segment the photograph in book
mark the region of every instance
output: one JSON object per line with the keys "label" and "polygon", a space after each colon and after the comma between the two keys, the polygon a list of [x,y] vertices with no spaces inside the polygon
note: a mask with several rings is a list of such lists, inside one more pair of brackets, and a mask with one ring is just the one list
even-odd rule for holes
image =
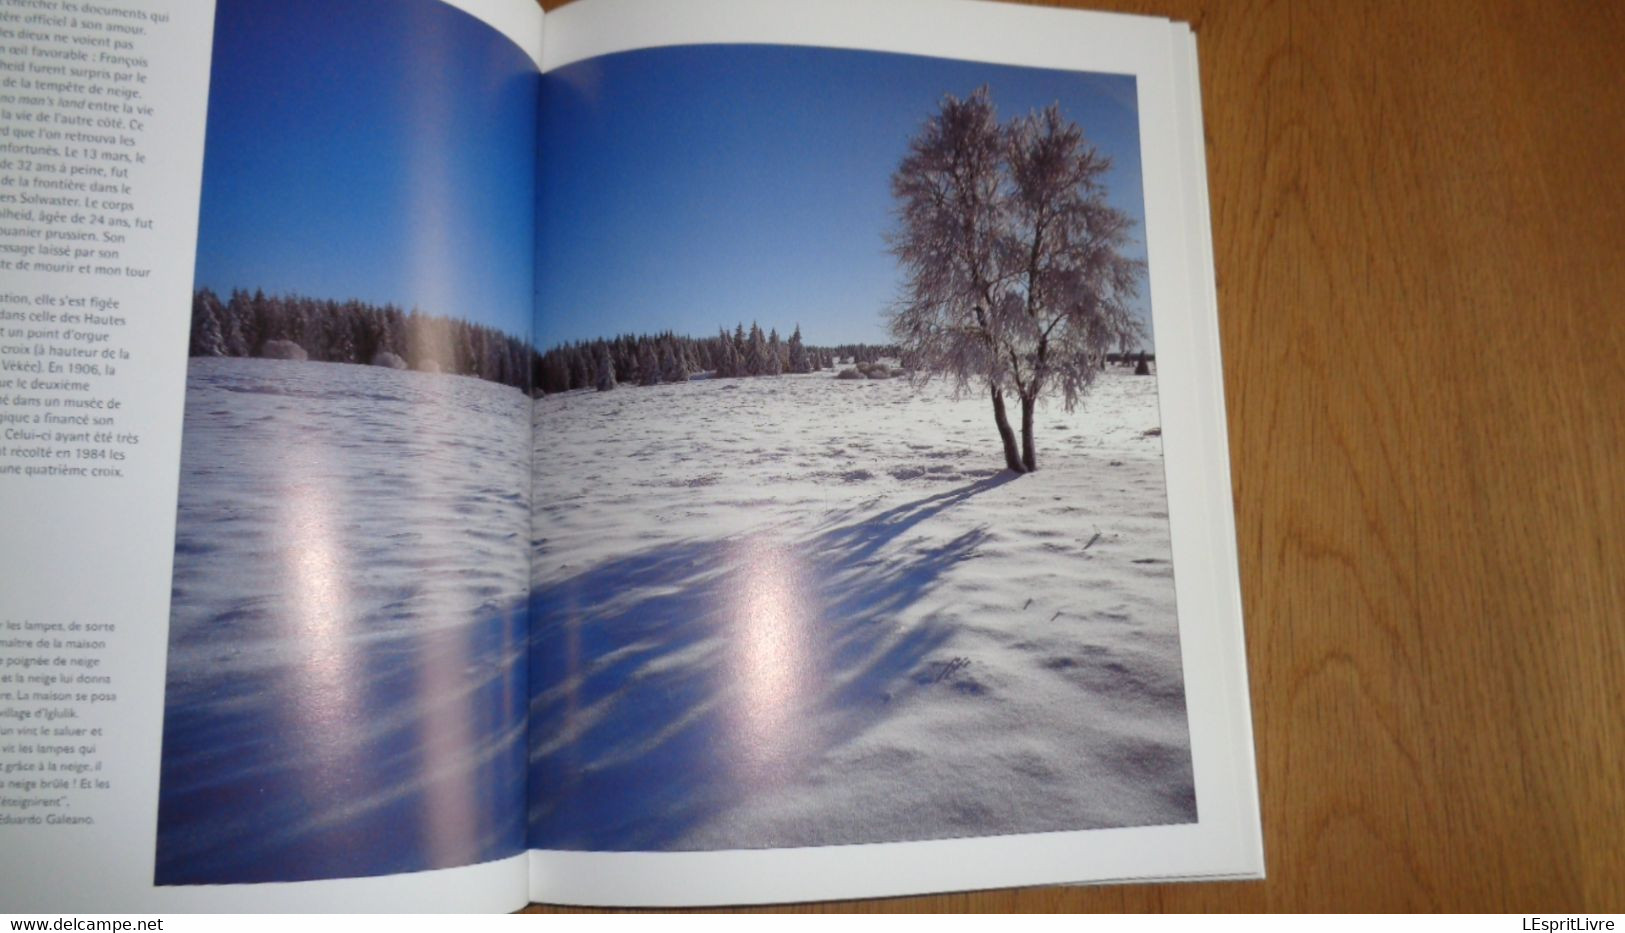
{"label": "photograph in book", "polygon": [[525,608],[528,585],[531,260],[537,72],[523,51],[478,20],[432,0],[220,0],[217,7],[181,462],[161,769],[155,882],[168,885],[353,877],[471,864],[523,849]]}
{"label": "photograph in book", "polygon": [[1136,80],[1132,76],[999,66],[884,53],[760,45],[704,45],[637,50],[583,60],[543,73],[539,231],[528,834],[533,849],[679,851],[815,846],[1194,823],[1198,818],[1174,589],[1146,241]]}

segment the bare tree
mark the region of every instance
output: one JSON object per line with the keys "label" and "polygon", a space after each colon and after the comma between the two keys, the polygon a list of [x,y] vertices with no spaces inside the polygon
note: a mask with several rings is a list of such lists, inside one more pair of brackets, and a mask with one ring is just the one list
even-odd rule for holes
{"label": "bare tree", "polygon": [[[906,273],[905,293],[888,317],[892,335],[923,378],[947,376],[959,391],[988,391],[1007,467],[1018,474],[1038,469],[1032,417],[1039,399],[1057,393],[1070,412],[1091,385],[1110,346],[1142,329],[1129,307],[1143,273],[1143,263],[1123,255],[1132,221],[1107,203],[1102,178],[1111,165],[1054,106],[1001,125],[986,87],[962,100],[949,95],[915,138],[891,181],[899,219],[889,243]],[[1011,393],[1021,404],[1021,447],[1019,453],[1004,401]]]}

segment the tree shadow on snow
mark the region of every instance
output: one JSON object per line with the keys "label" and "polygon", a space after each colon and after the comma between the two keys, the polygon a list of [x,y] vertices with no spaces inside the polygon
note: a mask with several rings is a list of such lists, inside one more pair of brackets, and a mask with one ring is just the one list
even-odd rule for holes
{"label": "tree shadow on snow", "polygon": [[[987,535],[981,527],[929,544],[904,538],[924,522],[1014,477],[1004,473],[867,516],[846,512],[823,530],[793,541],[766,536],[680,542],[613,559],[532,591],[529,686],[531,700],[529,845],[536,848],[633,851],[685,848],[684,837],[740,801],[770,799],[786,782],[887,716],[893,693],[952,635],[952,624],[933,616],[902,625],[895,615],[924,598],[954,564],[972,557]],[[793,845],[795,840],[765,840],[760,844]]]}
{"label": "tree shadow on snow", "polygon": [[[524,791],[521,679],[526,625],[522,601],[503,607],[488,604],[465,624],[380,636],[360,621],[341,618],[319,637],[296,637],[248,667],[204,664],[190,671],[170,670],[164,717],[155,878],[158,885],[240,883],[373,876],[458,866],[505,857],[523,850],[524,828],[514,814]],[[197,639],[207,639],[232,620],[223,616],[193,627]],[[283,629],[292,617],[282,616],[270,624]],[[238,614],[270,612],[255,606]]]}

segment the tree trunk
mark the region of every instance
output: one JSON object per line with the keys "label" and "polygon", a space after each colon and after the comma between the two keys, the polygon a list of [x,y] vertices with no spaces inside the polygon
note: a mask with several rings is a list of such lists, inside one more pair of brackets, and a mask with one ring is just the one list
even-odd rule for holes
{"label": "tree trunk", "polygon": [[1007,468],[1018,474],[1027,471],[1018,455],[1014,433],[1008,421],[1002,391],[995,386],[991,391],[995,420],[1002,442]]}
{"label": "tree trunk", "polygon": [[1035,472],[1038,468],[1033,433],[1033,420],[1035,405],[1035,399],[1023,396],[1021,400],[1022,404],[1022,446],[1023,454],[1022,461],[1026,472]]}

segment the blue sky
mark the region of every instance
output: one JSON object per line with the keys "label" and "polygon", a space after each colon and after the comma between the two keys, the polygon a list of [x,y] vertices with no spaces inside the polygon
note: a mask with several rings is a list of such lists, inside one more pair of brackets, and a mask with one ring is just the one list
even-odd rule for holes
{"label": "blue sky", "polygon": [[882,311],[897,295],[899,275],[882,237],[893,222],[889,180],[913,136],[947,93],[963,97],[987,83],[1002,119],[1056,102],[1092,144],[1113,158],[1109,200],[1136,220],[1134,254],[1144,259],[1143,200],[1134,78],[1021,68],[882,53],[772,46],[712,45],[640,50],[583,61],[543,75],[537,345],[625,332],[675,331],[699,336],[754,319],[785,334],[799,322],[809,343],[885,342]]}
{"label": "blue sky", "polygon": [[235,287],[395,304],[492,325],[514,335],[528,334],[533,308],[533,229],[537,84],[535,68],[522,51],[479,20],[432,0],[219,0],[211,81],[196,283],[223,292]]}

